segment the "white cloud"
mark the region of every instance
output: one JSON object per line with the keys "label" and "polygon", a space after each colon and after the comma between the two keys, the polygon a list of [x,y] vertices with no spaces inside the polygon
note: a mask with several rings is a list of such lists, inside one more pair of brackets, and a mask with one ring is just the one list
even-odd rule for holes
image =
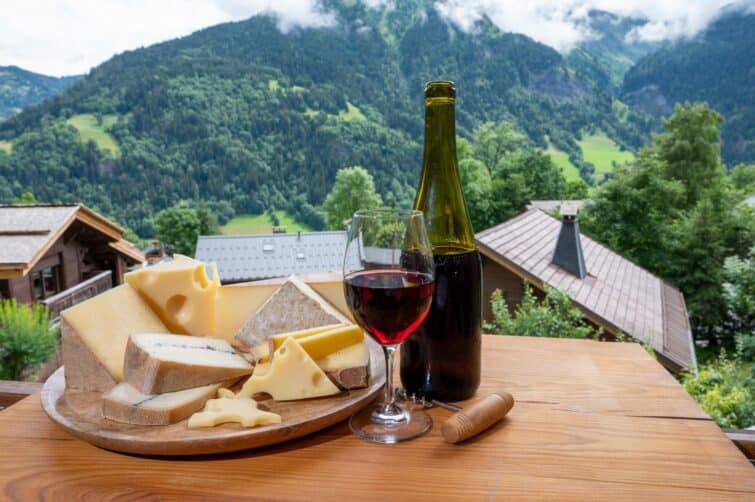
{"label": "white cloud", "polygon": [[224,22],[245,19],[259,13],[266,12],[278,14],[280,28],[285,31],[293,26],[323,26],[332,24],[334,17],[322,11],[314,0],[22,0],[3,0],[0,15],[0,65],[16,65],[29,70],[52,75],[66,75],[83,73],[117,53],[185,35],[202,28]]}
{"label": "white cloud", "polygon": [[[17,65],[30,70],[55,75],[83,73],[117,53],[188,34],[196,30],[223,22],[245,19],[258,13],[267,12],[278,15],[280,28],[285,31],[294,26],[331,26],[335,20],[333,14],[322,11],[317,0],[3,0],[0,18],[0,65]],[[646,18],[648,23],[630,34],[640,39],[653,40],[692,35],[706,26],[722,7],[732,0],[437,0],[436,7],[442,14],[466,30],[485,14],[503,30],[522,33],[562,51],[567,51],[578,43],[593,36],[587,24],[587,16],[590,9],[599,9],[618,14]],[[404,0],[360,0],[374,8]],[[755,7],[755,0],[739,0],[746,7]]]}
{"label": "white cloud", "polygon": [[[468,29],[485,14],[503,31],[521,33],[565,53],[580,42],[595,36],[590,30],[588,24],[588,12],[594,9],[606,11],[622,16],[630,16],[648,20],[646,24],[630,33],[631,38],[643,40],[655,40],[672,39],[696,34],[718,15],[722,7],[732,4],[730,0],[528,0],[438,0],[436,7],[440,13],[457,24],[463,29]],[[740,3],[745,7],[755,0],[747,0]]]}

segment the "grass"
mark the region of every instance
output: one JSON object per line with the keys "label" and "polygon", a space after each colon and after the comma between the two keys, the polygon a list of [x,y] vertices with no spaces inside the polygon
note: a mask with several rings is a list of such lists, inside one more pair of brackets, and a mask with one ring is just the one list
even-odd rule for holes
{"label": "grass", "polygon": [[[239,215],[230,220],[227,224],[221,227],[221,234],[226,235],[249,234],[259,234],[272,233],[273,226],[267,214],[265,213],[258,215]],[[286,211],[280,210],[275,212],[280,222],[281,226],[285,227],[288,233],[300,231],[311,231],[309,226],[297,223]]]}
{"label": "grass", "polygon": [[101,150],[110,150],[116,157],[120,153],[118,145],[114,138],[105,130],[112,126],[117,120],[117,115],[107,115],[103,116],[102,124],[98,124],[95,114],[79,114],[73,116],[67,120],[67,123],[77,129],[81,137],[82,141],[87,142],[90,140],[94,141]]}
{"label": "grass", "polygon": [[0,140],[0,150],[4,151],[9,154],[11,153],[12,149],[12,143],[8,141]]}
{"label": "grass", "polygon": [[278,80],[272,79],[268,81],[268,89],[272,91],[277,91],[279,88],[279,84]]}
{"label": "grass", "polygon": [[624,164],[634,160],[634,155],[628,151],[621,151],[616,143],[615,143],[602,132],[597,133],[583,137],[578,143],[582,151],[584,160],[591,163],[595,166],[596,173],[610,173],[613,169],[613,161],[617,164]]}
{"label": "grass", "polygon": [[347,111],[340,111],[338,115],[340,119],[348,122],[352,121],[363,120],[367,120],[365,116],[359,108],[347,101]]}
{"label": "grass", "polygon": [[564,176],[567,181],[582,180],[578,169],[569,159],[567,153],[559,150],[554,147],[549,147],[546,153],[548,153],[556,166],[560,167]]}

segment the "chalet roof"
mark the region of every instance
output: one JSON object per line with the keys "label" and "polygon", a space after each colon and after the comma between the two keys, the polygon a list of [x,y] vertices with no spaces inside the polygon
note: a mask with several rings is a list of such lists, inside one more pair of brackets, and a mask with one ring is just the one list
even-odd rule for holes
{"label": "chalet roof", "polygon": [[137,262],[143,261],[143,255],[139,250],[122,239],[123,229],[97,213],[82,205],[0,205],[0,273],[7,277],[23,277],[74,222],[80,222],[105,235],[114,250]]}
{"label": "chalet roof", "polygon": [[476,234],[481,253],[541,289],[546,285],[564,291],[587,318],[612,333],[624,333],[648,344],[658,353],[680,367],[695,368],[696,362],[687,312],[683,296],[679,291],[634,263],[582,234],[581,240],[588,277],[581,279],[550,263],[562,222],[539,209],[528,209],[512,219]]}
{"label": "chalet roof", "polygon": [[216,262],[221,281],[226,282],[236,282],[308,273],[341,271],[347,236],[345,231],[326,231],[322,232],[309,232],[274,234],[218,236],[199,236],[195,256],[199,261]]}

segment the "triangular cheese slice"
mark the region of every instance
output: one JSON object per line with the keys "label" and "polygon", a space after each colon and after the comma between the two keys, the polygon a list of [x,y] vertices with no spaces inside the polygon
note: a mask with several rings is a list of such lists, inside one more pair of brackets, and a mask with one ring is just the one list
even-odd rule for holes
{"label": "triangular cheese slice", "polygon": [[280,348],[276,350],[269,369],[261,375],[254,375],[248,379],[237,396],[242,397],[251,397],[257,393],[267,393],[274,399],[279,401],[305,399],[337,394],[339,390],[300,345],[294,338],[288,338]]}
{"label": "triangular cheese slice", "polygon": [[203,263],[182,255],[175,255],[173,260],[142,268],[124,275],[126,282],[135,288],[165,324],[171,332],[196,336],[216,336],[215,296],[220,284],[218,271],[214,263],[209,265],[212,271],[212,279],[207,276],[207,266]]}
{"label": "triangular cheese slice", "polygon": [[350,324],[348,319],[315,292],[305,283],[295,276],[291,276],[283,285],[274,292],[271,296],[241,327],[235,337],[238,345],[248,348],[254,347],[265,341],[273,335],[326,325],[339,323]]}

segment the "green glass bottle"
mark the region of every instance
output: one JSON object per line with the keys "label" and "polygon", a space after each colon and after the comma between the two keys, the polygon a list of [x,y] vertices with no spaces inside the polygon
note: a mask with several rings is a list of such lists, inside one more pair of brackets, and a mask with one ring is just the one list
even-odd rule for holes
{"label": "green glass bottle", "polygon": [[477,390],[480,380],[482,296],[482,276],[481,259],[474,240],[474,234],[463,197],[457,163],[455,128],[455,85],[451,82],[428,82],[425,92],[426,109],[423,166],[414,208],[423,211],[435,261],[435,292],[430,313],[419,329],[404,342],[401,349],[401,378],[407,392],[445,401],[457,401],[471,397]]}

